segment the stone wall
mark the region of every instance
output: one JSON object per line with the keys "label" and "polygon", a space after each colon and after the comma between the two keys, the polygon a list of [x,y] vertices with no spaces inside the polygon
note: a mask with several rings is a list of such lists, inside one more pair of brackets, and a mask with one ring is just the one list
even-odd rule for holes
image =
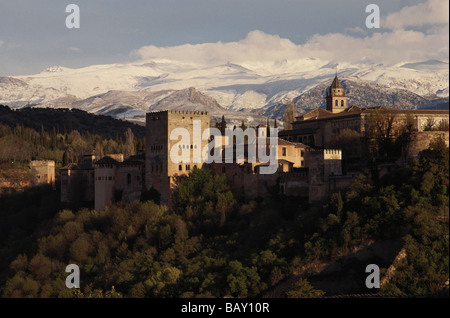
{"label": "stone wall", "polygon": [[42,184],[53,184],[55,180],[55,162],[52,160],[35,160],[30,162],[30,186],[36,186]]}
{"label": "stone wall", "polygon": [[429,148],[430,142],[438,138],[442,138],[445,142],[448,148],[449,144],[449,131],[427,131],[425,132],[413,132],[408,135],[410,140],[405,150],[407,159],[416,158],[420,152],[428,148]]}

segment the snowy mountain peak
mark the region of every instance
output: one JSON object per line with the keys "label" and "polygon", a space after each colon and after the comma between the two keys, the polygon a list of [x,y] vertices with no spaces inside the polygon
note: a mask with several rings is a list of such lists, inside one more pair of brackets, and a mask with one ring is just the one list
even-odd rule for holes
{"label": "snowy mountain peak", "polygon": [[[340,79],[347,79],[352,88],[349,93],[360,105],[369,105],[373,102],[382,103],[399,97],[409,107],[418,107],[438,98],[449,98],[449,78],[448,62],[434,60],[405,62],[392,66],[369,64],[358,65],[315,58],[291,59],[286,58],[278,61],[254,61],[235,63],[231,61],[214,65],[197,65],[185,62],[158,59],[119,64],[95,65],[77,69],[66,68],[58,65],[50,67],[38,74],[32,75],[0,78],[0,103],[14,107],[22,107],[27,106],[80,108],[90,112],[114,116],[121,119],[144,120],[146,111],[169,109],[208,109],[213,114],[226,113],[237,120],[240,114],[246,118],[250,118],[249,113],[255,114],[262,113],[267,117],[280,117],[278,105],[285,104],[286,100],[303,96],[303,103],[297,103],[300,111],[305,106],[323,103],[322,88],[330,85],[337,70]],[[373,88],[372,92],[381,97],[376,100],[365,93],[365,87],[369,86]],[[319,90],[311,91],[319,85],[323,85]]]}
{"label": "snowy mountain peak", "polygon": [[67,69],[68,68],[61,67],[63,66],[56,65],[54,66],[52,66],[47,68],[42,71],[42,73],[60,73]]}

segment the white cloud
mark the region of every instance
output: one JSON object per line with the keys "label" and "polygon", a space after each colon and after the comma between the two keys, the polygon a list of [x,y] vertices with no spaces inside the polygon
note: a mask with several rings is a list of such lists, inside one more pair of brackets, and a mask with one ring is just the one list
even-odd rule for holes
{"label": "white cloud", "polygon": [[[198,44],[194,45],[190,44],[168,47],[144,46],[131,54],[145,60],[151,60],[164,59],[208,65],[215,65],[228,62],[240,64],[252,65],[269,62],[274,63],[284,60],[291,61],[313,57],[328,61],[355,63],[371,63],[391,65],[402,62],[412,62],[433,59],[448,61],[449,57],[448,10],[444,10],[448,5],[448,0],[429,0],[428,2],[404,8],[400,11],[386,17],[385,23],[389,28],[379,29],[384,31],[362,29],[358,27],[347,29],[348,34],[334,33],[312,36],[305,44],[296,44],[277,35],[270,35],[260,31],[250,31],[245,39],[235,42],[222,42]],[[425,31],[405,30],[406,26],[419,25],[429,24]]]}
{"label": "white cloud", "polygon": [[158,58],[203,64],[214,64],[228,62],[241,63],[251,61],[259,61],[276,60],[281,57],[286,58],[297,58],[299,54],[299,47],[287,39],[283,39],[276,35],[268,35],[261,31],[253,31],[248,33],[247,37],[241,41],[222,43],[224,42],[197,44],[195,45],[187,44],[171,47],[167,47],[145,46],[132,53],[143,59],[158,59]]}
{"label": "white cloud", "polygon": [[449,0],[429,0],[426,2],[411,6],[407,6],[403,8],[398,12],[390,14],[386,18],[382,19],[381,26],[385,28],[394,29],[398,29],[415,26],[419,26],[439,24],[449,24]]}

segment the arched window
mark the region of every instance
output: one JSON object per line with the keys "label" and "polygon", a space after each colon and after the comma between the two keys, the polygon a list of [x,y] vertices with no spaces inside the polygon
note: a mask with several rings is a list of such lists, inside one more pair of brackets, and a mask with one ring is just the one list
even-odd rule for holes
{"label": "arched window", "polygon": [[344,100],[341,101],[341,106],[344,106]]}
{"label": "arched window", "polygon": [[335,106],[338,106],[338,100],[335,101]]}
{"label": "arched window", "polygon": [[127,176],[127,184],[131,184],[131,176],[129,173]]}

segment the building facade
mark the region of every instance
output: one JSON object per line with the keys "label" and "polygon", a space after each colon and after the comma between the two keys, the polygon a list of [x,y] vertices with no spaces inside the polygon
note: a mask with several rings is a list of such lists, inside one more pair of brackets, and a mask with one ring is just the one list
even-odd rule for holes
{"label": "building facade", "polygon": [[[169,203],[170,199],[170,194],[175,186],[176,177],[188,173],[195,167],[202,168],[204,163],[204,158],[203,149],[208,145],[209,139],[203,139],[202,136],[205,131],[209,131],[210,125],[210,114],[206,111],[164,111],[147,113],[146,118],[146,142],[145,165],[145,182],[147,190],[154,189],[160,193],[162,203]],[[187,140],[181,137],[178,133],[183,133],[189,136]],[[189,154],[183,158],[183,152]],[[175,157],[182,157],[178,162]]]}
{"label": "building facade", "polygon": [[55,181],[55,161],[51,160],[34,160],[30,162],[30,175],[29,173],[30,181],[30,186],[36,186],[44,184],[48,184],[53,185]]}
{"label": "building facade", "polygon": [[449,110],[430,110],[424,109],[414,110],[410,109],[406,110],[385,107],[363,108],[354,105],[350,106],[347,105],[347,97],[343,87],[338,78],[336,76],[331,85],[327,90],[326,101],[327,109],[317,108],[297,116],[295,121],[292,124],[292,129],[279,132],[279,137],[294,142],[301,142],[315,148],[320,148],[324,149],[333,147],[333,143],[342,134],[344,130],[349,130],[358,133],[368,146],[371,138],[378,133],[389,133],[394,139],[406,130],[420,132],[427,130],[448,130],[449,122]]}

